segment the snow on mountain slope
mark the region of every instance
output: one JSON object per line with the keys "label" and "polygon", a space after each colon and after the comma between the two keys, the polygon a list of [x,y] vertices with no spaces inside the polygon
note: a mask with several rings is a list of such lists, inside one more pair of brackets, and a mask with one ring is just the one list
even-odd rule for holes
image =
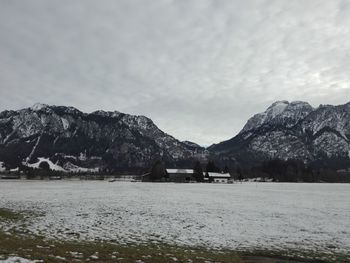
{"label": "snow on mountain slope", "polygon": [[34,111],[38,111],[43,109],[44,108],[48,107],[48,105],[39,103],[37,103],[33,105],[30,109]]}
{"label": "snow on mountain slope", "polygon": [[349,158],[350,144],[350,103],[343,105],[336,106],[328,105],[321,105],[315,109],[310,106],[307,102],[295,101],[295,102],[279,101],[274,103],[263,112],[255,115],[250,119],[238,135],[227,141],[209,147],[209,150],[217,154],[230,155],[238,155],[243,152],[252,155],[264,156],[264,158],[297,159],[301,159],[307,161],[313,161],[328,158]]}
{"label": "snow on mountain slope", "polygon": [[277,101],[270,106],[266,111],[255,115],[249,120],[240,133],[251,130],[256,129],[263,125],[270,124],[282,124],[288,127],[295,125],[298,121],[302,119],[310,113],[313,109],[309,103],[298,101],[291,102],[285,101]]}
{"label": "snow on mountain slope", "polygon": [[[127,169],[131,167],[148,167],[154,160],[161,159],[170,163],[181,162],[195,157],[198,152],[205,151],[200,147],[191,147],[160,130],[151,119],[144,116],[138,116],[121,113],[117,111],[113,112],[98,111],[88,114],[71,107],[57,106],[52,106],[41,104],[36,104],[32,107],[16,111],[5,111],[0,113],[0,161],[9,162],[15,165],[22,162],[33,163],[39,157],[48,159],[62,167],[68,162],[79,167],[110,169]],[[64,157],[69,156],[78,157],[82,152],[87,156],[84,160]]]}
{"label": "snow on mountain slope", "polygon": [[47,158],[38,157],[38,162],[30,164],[24,163],[23,164],[29,167],[35,168],[39,168],[41,163],[43,162],[47,162],[51,170],[57,171],[61,171],[66,172],[66,170],[60,166],[56,164],[55,164],[50,160]]}

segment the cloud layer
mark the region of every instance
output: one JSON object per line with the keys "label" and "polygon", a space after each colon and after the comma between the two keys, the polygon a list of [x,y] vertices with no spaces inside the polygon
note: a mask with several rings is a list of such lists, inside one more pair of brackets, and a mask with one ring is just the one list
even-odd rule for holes
{"label": "cloud layer", "polygon": [[183,1],[167,0],[107,0],[103,1],[83,0],[35,0],[31,1],[1,0],[0,8],[0,110],[28,107],[37,102],[60,105],[71,105],[88,112],[98,109],[122,111],[151,117],[160,128],[182,140],[190,140],[206,145],[232,137],[240,130],[251,115],[264,110],[274,101],[283,99],[308,101],[315,106],[319,104],[339,104],[350,101],[350,3],[346,0],[311,0],[299,1],[277,0],[236,1],[196,0]]}

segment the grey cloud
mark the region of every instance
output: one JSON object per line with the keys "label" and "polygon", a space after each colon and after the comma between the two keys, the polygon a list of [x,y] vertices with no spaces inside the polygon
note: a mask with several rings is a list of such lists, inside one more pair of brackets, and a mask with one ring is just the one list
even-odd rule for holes
{"label": "grey cloud", "polygon": [[303,1],[271,0],[232,1],[196,0],[185,1],[157,0],[121,0],[117,1],[67,0],[36,0],[25,2],[18,0],[1,0],[0,5],[0,110],[27,107],[39,101],[50,104],[72,105],[84,111],[92,111],[98,109],[122,111],[151,117],[160,128],[182,140],[190,140],[207,145],[232,137],[241,129],[249,117],[263,110],[276,100],[305,100],[316,106],[321,103],[336,104],[347,102],[349,93],[350,47],[347,42],[350,37],[350,6],[348,1],[307,0]]}

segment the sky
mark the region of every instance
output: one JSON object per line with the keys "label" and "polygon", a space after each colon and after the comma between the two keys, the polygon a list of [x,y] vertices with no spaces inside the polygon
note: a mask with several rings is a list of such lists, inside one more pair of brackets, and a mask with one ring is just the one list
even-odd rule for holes
{"label": "sky", "polygon": [[342,104],[350,101],[350,1],[346,0],[219,0],[49,0],[0,0],[0,110],[30,107],[37,102],[56,105],[73,106],[85,112],[91,112],[95,110],[118,111],[150,117],[160,129],[181,140],[189,140],[207,146],[230,138],[239,132],[251,116],[265,109],[276,100],[297,100],[308,101],[314,108],[321,104]]}

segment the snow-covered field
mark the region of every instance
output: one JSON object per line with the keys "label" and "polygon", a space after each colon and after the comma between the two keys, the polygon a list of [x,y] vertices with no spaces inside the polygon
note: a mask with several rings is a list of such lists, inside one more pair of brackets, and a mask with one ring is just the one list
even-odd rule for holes
{"label": "snow-covered field", "polygon": [[120,182],[110,183],[103,181],[2,181],[0,183],[0,206],[18,210],[33,210],[45,214],[29,224],[31,231],[53,238],[74,238],[93,240],[103,239],[118,242],[128,242],[157,241],[185,245],[219,247],[238,249],[256,248],[273,249],[313,249],[324,252],[350,252],[350,184],[298,184],[262,183],[224,184],[200,184],[136,183]]}

